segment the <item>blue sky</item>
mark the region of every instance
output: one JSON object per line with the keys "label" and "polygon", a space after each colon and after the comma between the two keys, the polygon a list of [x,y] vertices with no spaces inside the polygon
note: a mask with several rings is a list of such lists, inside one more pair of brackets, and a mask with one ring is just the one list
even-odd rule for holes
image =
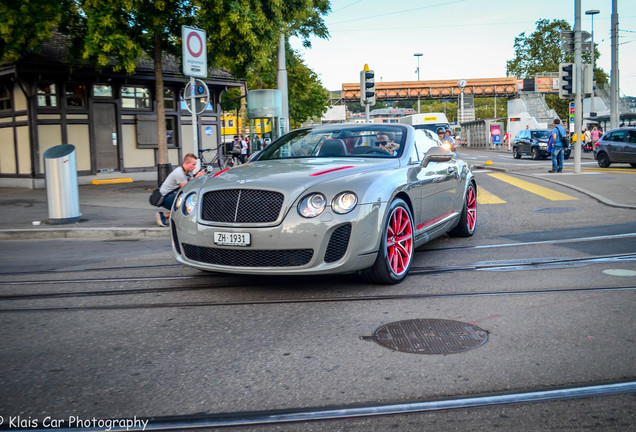
{"label": "blue sky", "polygon": [[[415,2],[407,0],[331,0],[332,12],[324,19],[331,36],[328,40],[313,38],[311,49],[303,49],[298,40],[292,40],[292,46],[299,50],[308,67],[315,71],[329,90],[339,90],[343,82],[355,83],[359,81],[359,72],[366,62],[376,73],[376,81],[398,81],[417,80],[417,58],[412,54],[420,52],[425,54],[420,59],[420,80],[488,78],[506,77],[506,61],[514,57],[514,38],[524,31],[528,35],[536,30],[536,22],[540,19],[565,19],[574,25],[574,0],[534,0],[522,2],[514,0],[428,0]],[[636,96],[636,5],[634,0],[618,0],[619,28],[619,68],[622,95]],[[594,16],[594,40],[602,54],[596,63],[609,74],[611,70],[611,33],[612,0],[581,0],[582,29],[591,33],[591,17],[585,14],[585,10],[598,9],[601,13]]]}

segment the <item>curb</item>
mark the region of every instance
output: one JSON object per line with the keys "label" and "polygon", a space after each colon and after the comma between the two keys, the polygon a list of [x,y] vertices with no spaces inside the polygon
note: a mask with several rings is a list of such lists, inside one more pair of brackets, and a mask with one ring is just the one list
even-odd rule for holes
{"label": "curb", "polygon": [[24,240],[47,239],[116,239],[120,240],[131,239],[156,238],[165,238],[169,237],[169,230],[161,227],[153,228],[112,228],[66,228],[60,229],[56,228],[50,229],[46,228],[28,229],[12,229],[0,230],[0,240]]}

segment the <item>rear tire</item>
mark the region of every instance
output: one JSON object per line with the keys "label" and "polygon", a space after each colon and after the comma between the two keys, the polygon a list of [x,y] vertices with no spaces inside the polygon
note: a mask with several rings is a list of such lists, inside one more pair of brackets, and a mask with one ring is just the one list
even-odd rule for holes
{"label": "rear tire", "polygon": [[607,154],[603,152],[598,154],[597,159],[599,167],[604,168],[605,168],[609,167],[611,163]]}
{"label": "rear tire", "polygon": [[464,202],[464,206],[462,212],[458,225],[449,232],[449,235],[456,237],[469,237],[473,235],[476,227],[477,215],[476,186],[472,183],[470,183],[467,190]]}
{"label": "rear tire", "polygon": [[359,273],[364,280],[371,283],[384,284],[397,284],[406,278],[412,262],[414,251],[414,230],[412,214],[408,206],[403,200],[398,198],[391,203],[388,211],[376,260],[372,267]]}

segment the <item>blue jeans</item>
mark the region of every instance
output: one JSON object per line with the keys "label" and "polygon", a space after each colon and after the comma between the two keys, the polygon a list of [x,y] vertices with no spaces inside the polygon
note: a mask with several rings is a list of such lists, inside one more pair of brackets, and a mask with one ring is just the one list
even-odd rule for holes
{"label": "blue jeans", "polygon": [[174,201],[179,190],[180,189],[178,189],[171,192],[170,192],[164,196],[164,200],[162,204],[160,205],[167,210],[171,210]]}
{"label": "blue jeans", "polygon": [[561,146],[556,146],[552,148],[552,169],[556,172],[562,172],[564,161],[564,148]]}

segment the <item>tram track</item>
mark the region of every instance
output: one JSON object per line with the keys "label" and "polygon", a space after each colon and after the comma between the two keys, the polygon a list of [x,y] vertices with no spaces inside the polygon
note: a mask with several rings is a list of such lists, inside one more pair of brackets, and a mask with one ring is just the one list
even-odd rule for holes
{"label": "tram track", "polygon": [[537,295],[625,291],[636,290],[636,286],[614,286],[612,287],[595,287],[537,290],[493,291],[471,292],[436,294],[396,294],[361,296],[335,296],[323,297],[272,299],[229,301],[208,301],[116,304],[108,305],[66,306],[21,307],[11,308],[0,308],[0,313],[35,312],[53,312],[74,311],[107,310],[152,309],[177,308],[215,307],[294,304],[313,303],[356,302],[408,300],[443,298],[487,297],[500,296]]}
{"label": "tram track", "polygon": [[[0,281],[0,286],[57,285],[92,283],[169,281],[201,281],[205,285],[193,287],[142,288],[80,291],[25,294],[0,294],[0,300],[53,297],[103,295],[118,295],[127,294],[192,290],[199,290],[213,288],[228,288],[244,286],[279,285],[286,285],[294,283],[278,280],[269,282],[251,282],[239,276],[222,274],[223,279],[231,278],[235,281],[223,282],[214,282],[219,277],[203,274],[195,275],[167,276],[155,276],[58,279],[14,281]],[[463,271],[509,271],[526,270],[530,268],[561,268],[576,265],[585,265],[603,262],[613,262],[632,261],[636,260],[636,254],[632,253],[599,255],[585,257],[543,258],[534,258],[518,260],[497,260],[464,264],[440,266],[417,266],[411,267],[409,276],[458,272]]]}
{"label": "tram track", "polygon": [[[125,430],[136,431],[159,431],[204,430],[215,428],[223,429],[270,426],[280,426],[292,423],[313,423],[323,421],[350,420],[365,418],[423,413],[445,412],[452,410],[486,407],[498,407],[530,403],[551,402],[636,393],[636,381],[624,381],[554,388],[540,390],[456,397],[430,400],[418,400],[394,403],[365,403],[350,405],[297,408],[243,412],[234,412],[204,415],[186,415],[167,417],[154,417],[146,419],[135,418],[144,425],[128,427]],[[76,430],[71,428],[59,428],[58,432],[68,432]],[[87,428],[81,430],[92,431],[104,430]]]}

